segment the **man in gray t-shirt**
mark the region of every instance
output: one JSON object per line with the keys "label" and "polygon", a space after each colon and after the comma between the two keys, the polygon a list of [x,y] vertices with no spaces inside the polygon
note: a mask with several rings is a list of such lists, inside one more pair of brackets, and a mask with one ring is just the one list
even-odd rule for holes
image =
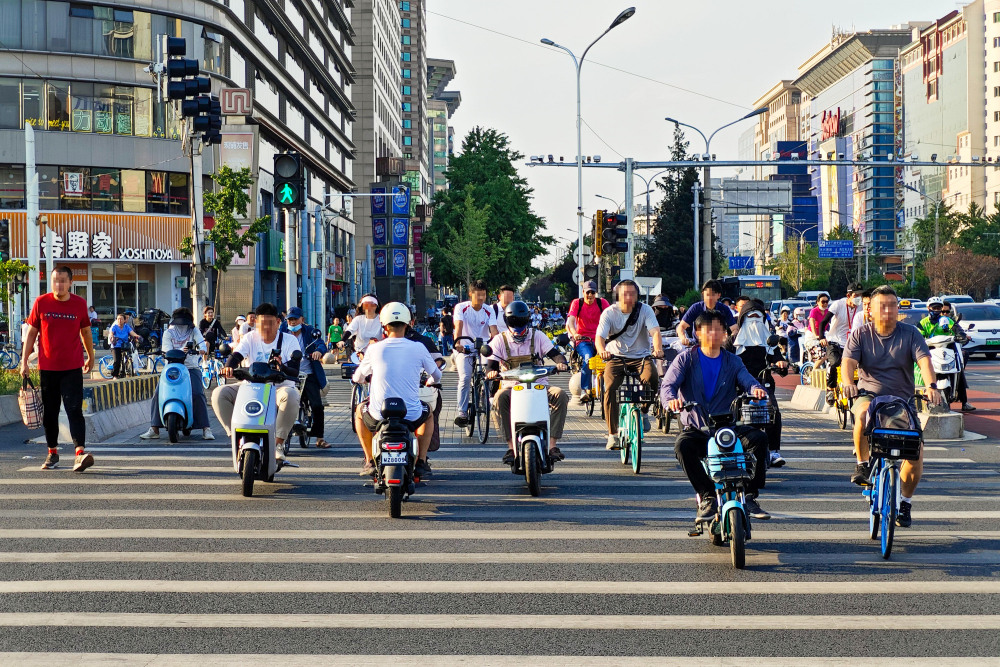
{"label": "man in gray t-shirt", "polygon": [[[597,329],[595,345],[599,356],[607,362],[604,371],[604,391],[603,400],[608,433],[606,449],[618,449],[617,435],[619,415],[617,393],[623,381],[626,366],[638,374],[643,384],[655,390],[654,382],[657,377],[654,365],[650,361],[650,337],[652,337],[652,354],[659,359],[663,356],[662,339],[658,323],[651,307],[638,301],[639,290],[637,284],[630,280],[622,280],[615,288],[616,302],[602,312]],[[650,429],[648,417],[643,414],[643,430]],[[633,312],[637,312],[636,321],[630,326],[626,327]]]}
{"label": "man in gray t-shirt", "polygon": [[[858,387],[875,395],[892,395],[908,401],[914,393],[913,365],[919,365],[928,400],[935,404],[943,403],[942,398],[936,387],[935,376],[928,348],[919,330],[908,324],[898,322],[898,300],[893,290],[887,285],[873,290],[870,306],[872,321],[852,331],[848,339],[842,362],[842,382],[844,394],[849,398],[857,397],[851,409],[855,415],[854,434],[855,451],[858,463],[850,481],[861,486],[868,484],[870,475],[868,438],[864,434],[867,424],[867,411],[873,397],[869,395],[858,396]],[[911,501],[922,472],[922,453],[919,461],[903,461],[900,472],[901,503],[896,521],[896,526],[907,527],[911,525]],[[859,383],[854,382],[854,373],[858,369]]]}

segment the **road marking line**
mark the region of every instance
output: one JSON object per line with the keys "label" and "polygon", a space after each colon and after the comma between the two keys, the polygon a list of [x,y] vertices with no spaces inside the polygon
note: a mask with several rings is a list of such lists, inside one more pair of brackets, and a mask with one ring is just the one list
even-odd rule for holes
{"label": "road marking line", "polygon": [[[0,627],[62,627],[212,628],[369,629],[373,627],[391,627],[395,629],[502,629],[623,630],[644,632],[654,630],[746,630],[747,618],[743,615],[667,615],[435,614],[162,614],[155,613],[28,612],[24,613],[0,613]],[[895,631],[903,627],[913,630],[962,631],[1000,630],[1000,615],[755,615],[754,622],[771,630],[832,630]]]}
{"label": "road marking line", "polygon": [[[295,529],[284,530],[264,529],[181,529],[165,528],[145,529],[123,528],[47,529],[0,529],[0,539],[150,539],[283,540],[301,539],[316,540],[362,540],[366,542],[392,540],[438,541],[443,540],[548,540],[552,541],[569,540],[686,541],[691,539],[686,530],[674,529],[598,529],[590,530],[560,529],[454,529],[390,530],[354,529],[315,530]],[[867,540],[867,530],[855,530],[758,530],[754,532],[754,542],[810,542]],[[1000,540],[1000,531],[972,530],[906,530],[906,538],[909,543],[915,540]]]}

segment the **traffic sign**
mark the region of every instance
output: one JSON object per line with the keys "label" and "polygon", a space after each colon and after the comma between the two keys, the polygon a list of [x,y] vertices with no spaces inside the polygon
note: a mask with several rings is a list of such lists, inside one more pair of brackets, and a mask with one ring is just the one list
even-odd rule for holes
{"label": "traffic sign", "polygon": [[729,269],[734,270],[750,270],[754,269],[754,256],[729,256]]}
{"label": "traffic sign", "polygon": [[579,285],[581,280],[581,275],[583,268],[578,265],[572,273],[572,279],[575,285]]}
{"label": "traffic sign", "polygon": [[854,257],[854,240],[828,240],[826,241],[819,241],[819,258],[835,259],[840,258],[848,259]]}
{"label": "traffic sign", "polygon": [[279,203],[285,207],[290,207],[297,202],[297,193],[293,185],[289,183],[285,183],[282,187],[279,193]]}
{"label": "traffic sign", "polygon": [[653,294],[660,294],[662,291],[662,278],[658,277],[651,277],[635,276],[634,280],[640,287],[643,293],[647,298]]}
{"label": "traffic sign", "polygon": [[590,263],[593,259],[594,254],[592,250],[587,246],[583,246],[583,258],[581,262],[580,253],[580,247],[574,249],[574,259],[577,264],[581,265]]}

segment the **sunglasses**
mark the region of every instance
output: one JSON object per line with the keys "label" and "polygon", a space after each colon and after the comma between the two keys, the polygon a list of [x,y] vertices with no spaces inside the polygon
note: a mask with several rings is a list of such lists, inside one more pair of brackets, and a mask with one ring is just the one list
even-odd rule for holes
{"label": "sunglasses", "polygon": [[822,300],[818,302],[820,306],[821,305],[826,305],[830,302],[826,300]]}

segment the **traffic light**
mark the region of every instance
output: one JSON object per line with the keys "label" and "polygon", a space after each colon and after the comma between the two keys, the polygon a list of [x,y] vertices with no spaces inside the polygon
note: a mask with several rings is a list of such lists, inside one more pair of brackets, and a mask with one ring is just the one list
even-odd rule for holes
{"label": "traffic light", "polygon": [[622,280],[621,271],[623,267],[619,265],[611,265],[611,285],[613,286]]}
{"label": "traffic light", "polygon": [[221,104],[217,96],[211,94],[208,116],[208,131],[202,137],[203,143],[207,145],[216,144],[221,144],[221,131],[222,123]]}
{"label": "traffic light", "polygon": [[602,254],[603,232],[606,213],[604,210],[598,210],[595,215],[594,236],[593,234],[595,254],[599,258]]}
{"label": "traffic light", "polygon": [[596,281],[599,275],[599,266],[596,264],[588,264],[583,267],[583,276],[585,281]]}
{"label": "traffic light", "polygon": [[606,214],[602,234],[602,251],[606,254],[611,254],[628,251],[629,247],[627,240],[628,236],[627,223],[627,215],[619,213],[617,214]]}
{"label": "traffic light", "polygon": [[293,151],[288,153],[276,154],[274,158],[274,189],[275,205],[279,208],[301,210],[305,209],[304,184],[304,179],[301,156]]}
{"label": "traffic light", "polygon": [[186,54],[186,42],[185,38],[167,37],[166,40],[164,69],[166,74],[165,80],[165,98],[169,100],[185,100],[209,93],[211,89],[211,80],[206,77],[198,77],[199,69],[197,60],[182,57]]}
{"label": "traffic light", "polygon": [[0,219],[0,263],[10,259],[11,240],[10,233],[10,223],[9,219]]}

